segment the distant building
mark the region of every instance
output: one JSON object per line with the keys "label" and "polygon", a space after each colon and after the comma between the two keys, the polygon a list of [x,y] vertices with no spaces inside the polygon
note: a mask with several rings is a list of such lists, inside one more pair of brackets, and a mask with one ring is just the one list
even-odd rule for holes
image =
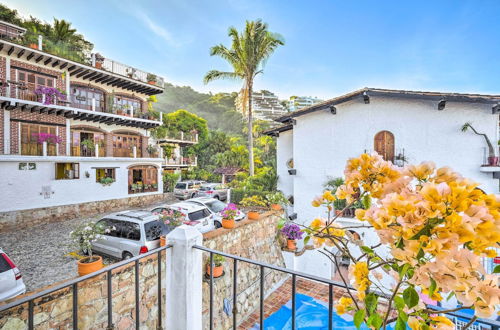
{"label": "distant building", "polygon": [[[278,97],[273,93],[264,89],[259,92],[252,93],[252,111],[255,119],[266,120],[273,120],[273,119],[286,114],[288,112],[286,108],[282,105]],[[236,106],[241,112],[243,109],[242,94],[241,91],[236,101]]]}
{"label": "distant building", "polygon": [[318,103],[323,102],[323,100],[313,97],[307,96],[292,96],[289,99],[288,111],[294,111],[299,110],[306,107],[311,106]]}

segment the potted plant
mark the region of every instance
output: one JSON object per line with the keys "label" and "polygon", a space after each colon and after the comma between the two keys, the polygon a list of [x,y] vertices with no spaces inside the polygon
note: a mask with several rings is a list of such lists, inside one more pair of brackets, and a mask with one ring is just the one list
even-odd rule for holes
{"label": "potted plant", "polygon": [[214,264],[210,265],[210,260],[209,258],[206,264],[206,272],[209,277],[212,272],[212,274],[213,278],[217,278],[223,275],[223,264],[225,260],[226,259],[222,256],[218,254],[214,254],[213,257],[213,263]]}
{"label": "potted plant", "polygon": [[153,74],[149,73],[147,75],[147,80],[148,84],[155,85],[157,81],[157,76]]}
{"label": "potted plant", "polygon": [[153,183],[152,185],[153,189],[157,190],[158,188],[158,184],[157,183]]}
{"label": "potted plant", "polygon": [[293,223],[286,223],[281,230],[281,233],[286,237],[287,241],[287,248],[290,250],[296,250],[296,240],[298,239],[302,239],[303,233],[298,225],[297,225]]}
{"label": "potted plant", "polygon": [[131,190],[135,193],[138,188],[137,184],[132,184],[131,186]]}
{"label": "potted plant", "polygon": [[78,268],[78,274],[81,276],[89,274],[98,270],[103,267],[102,257],[97,255],[93,255],[92,248],[92,243],[97,240],[104,238],[103,234],[110,231],[110,228],[107,228],[100,224],[89,222],[90,223],[82,224],[69,234],[72,240],[87,256],[82,258],[77,262]]}
{"label": "potted plant", "polygon": [[281,191],[275,191],[277,192],[271,193],[266,195],[266,198],[269,204],[271,209],[278,211],[282,210],[284,206],[286,206],[289,202],[287,198],[285,196]]}
{"label": "potted plant", "polygon": [[150,156],[154,156],[154,154],[156,154],[158,150],[156,146],[149,144],[146,149],[147,151]]}
{"label": "potted plant", "polygon": [[[171,231],[177,227],[183,224],[186,218],[186,215],[179,211],[178,210],[168,209],[158,214],[161,222],[162,221],[165,225],[167,230],[165,234]],[[166,244],[166,236],[161,234],[160,239],[160,246],[165,246]]]}
{"label": "potted plant", "polygon": [[232,203],[230,203],[221,211],[222,221],[222,227],[227,229],[231,229],[234,228],[235,224],[235,217],[236,217],[238,213],[238,209],[236,205]]}
{"label": "potted plant", "polygon": [[95,67],[99,69],[102,69],[102,65],[103,63],[105,58],[101,54],[97,53],[95,55]]}
{"label": "potted plant", "polygon": [[268,206],[267,205],[266,201],[260,196],[254,195],[252,196],[246,197],[242,199],[240,203],[242,206],[247,207],[250,209],[247,213],[247,215],[248,219],[253,220],[257,220],[260,218],[260,214],[259,210]]}
{"label": "potted plant", "polygon": [[93,152],[95,149],[95,144],[93,140],[91,139],[86,139],[82,141],[81,141],[80,145],[85,149],[91,152]]}
{"label": "potted plant", "polygon": [[99,180],[99,184],[100,183],[104,186],[108,186],[112,184],[112,183],[116,181],[113,178],[109,177],[103,177]]}
{"label": "potted plant", "polygon": [[469,129],[471,129],[472,130],[474,134],[478,135],[483,136],[488,147],[488,166],[498,166],[499,161],[499,157],[495,155],[495,150],[492,144],[487,135],[483,133],[479,133],[471,124],[472,123],[466,122],[462,127],[462,131],[465,132]]}

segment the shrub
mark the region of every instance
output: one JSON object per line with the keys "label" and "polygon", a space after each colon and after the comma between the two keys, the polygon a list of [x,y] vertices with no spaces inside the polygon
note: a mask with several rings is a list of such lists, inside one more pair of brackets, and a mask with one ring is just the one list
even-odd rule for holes
{"label": "shrub", "polygon": [[231,202],[232,202],[236,204],[240,204],[241,200],[245,198],[245,197],[254,196],[259,196],[263,198],[265,198],[266,195],[272,193],[269,191],[253,190],[235,189],[231,189]]}

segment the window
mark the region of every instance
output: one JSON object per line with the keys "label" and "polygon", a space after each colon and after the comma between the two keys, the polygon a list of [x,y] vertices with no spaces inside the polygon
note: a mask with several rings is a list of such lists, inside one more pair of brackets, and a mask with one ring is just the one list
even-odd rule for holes
{"label": "window", "polygon": [[119,222],[120,221],[109,219],[103,219],[98,222],[98,225],[100,225],[104,227],[104,228],[109,230],[103,235],[114,237],[119,237],[121,229]]}
{"label": "window", "polygon": [[120,115],[131,115],[131,109],[135,112],[141,111],[142,107],[142,103],[141,100],[131,97],[119,96],[115,95],[113,99],[113,112]]}
{"label": "window", "polygon": [[186,189],[186,183],[177,183],[175,187],[175,189]]}
{"label": "window", "polygon": [[144,228],[145,228],[146,240],[149,241],[157,240],[161,237],[160,236],[168,233],[166,226],[163,222],[157,220],[155,221],[150,221],[152,222],[145,223]]}
{"label": "window", "polygon": [[151,211],[154,214],[158,214],[163,212],[167,210],[168,209],[164,208],[159,207],[161,208],[156,208]]}
{"label": "window", "polygon": [[115,180],[115,168],[97,168],[96,171],[96,182],[100,182],[101,179],[106,178],[111,178]]}
{"label": "window", "polygon": [[93,99],[95,102],[95,107],[96,111],[105,111],[105,99],[104,92],[98,89],[92,87],[75,85],[71,87],[71,100],[72,106],[83,109],[92,110]]}
{"label": "window", "polygon": [[129,194],[135,193],[150,192],[158,191],[158,168],[154,166],[149,166],[145,165],[143,166],[133,166],[128,169],[129,190]]}
{"label": "window", "polygon": [[141,158],[141,136],[136,135],[122,134],[113,134],[113,157],[133,157],[133,147],[136,147],[137,156]]}
{"label": "window", "polygon": [[79,163],[56,163],[56,180],[75,179],[79,179]]}
{"label": "window", "polygon": [[204,208],[204,209],[199,210],[188,214],[188,218],[192,221],[197,221],[207,217],[210,216],[210,212],[208,209]]}
{"label": "window", "polygon": [[215,213],[221,212],[226,206],[227,205],[222,202],[217,200],[218,201],[215,201],[207,203],[207,205],[210,209],[211,210]]}
{"label": "window", "polygon": [[34,94],[34,90],[39,87],[55,87],[56,77],[51,76],[20,69],[17,69],[18,82],[23,84],[24,86],[18,89],[20,92],[18,96],[19,98],[32,101],[41,101],[38,96]]}
{"label": "window", "polygon": [[121,233],[120,237],[132,240],[140,240],[141,234],[140,236],[140,231],[139,224],[130,222],[120,221],[119,220],[121,228]]}
{"label": "window", "polygon": [[[29,124],[21,123],[21,154],[24,155],[40,156],[43,155],[43,144],[39,142],[38,138],[41,133],[45,133],[50,134],[55,137],[57,136],[57,128],[54,126],[50,126],[34,124]],[[55,139],[47,139],[47,156],[54,156],[58,153],[56,152],[57,146]]]}
{"label": "window", "polygon": [[[94,157],[96,152],[95,145],[98,144],[99,156],[102,157],[106,157],[105,134],[100,132],[86,131],[88,130],[71,129],[71,156],[90,157]],[[93,142],[91,147],[87,144],[86,140]]]}
{"label": "window", "polygon": [[384,158],[384,160],[394,162],[395,146],[394,135],[388,131],[381,131],[376,134],[374,140],[374,148],[376,152]]}

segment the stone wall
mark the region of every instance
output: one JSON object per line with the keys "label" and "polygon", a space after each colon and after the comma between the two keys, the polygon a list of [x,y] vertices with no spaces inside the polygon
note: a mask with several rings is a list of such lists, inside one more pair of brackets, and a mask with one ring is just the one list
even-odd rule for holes
{"label": "stone wall", "polygon": [[127,198],[99,201],[84,203],[32,209],[4,212],[0,212],[0,232],[3,231],[15,230],[40,224],[63,221],[80,217],[89,217],[112,211],[117,211],[129,208],[140,207],[164,200],[170,195],[162,193],[158,194],[139,196],[132,196]]}
{"label": "stone wall", "polygon": [[[105,275],[101,275],[78,284],[78,329],[107,329],[107,280]],[[113,270],[112,281],[112,295],[113,323],[116,329],[124,330],[135,329],[135,288],[134,263]],[[72,290],[67,288],[42,297],[34,302],[34,325],[36,329],[72,329]],[[157,271],[158,263],[157,255],[142,259],[139,266],[140,272],[139,280],[140,304],[139,310],[141,329],[156,329],[158,320]],[[27,329],[28,305],[24,304],[16,308],[11,309],[0,314],[0,330],[6,330]],[[165,306],[165,290],[162,291],[163,301],[161,306]],[[165,264],[163,261],[162,266],[162,274],[164,274]],[[47,290],[49,286],[38,291]]]}
{"label": "stone wall", "polygon": [[[279,244],[276,240],[276,226],[281,216],[279,212],[266,212],[259,221],[244,220],[236,224],[236,228],[231,230],[223,228],[204,234],[204,246],[209,248],[274,265],[284,267],[284,261]],[[237,297],[238,323],[243,321],[259,307],[260,277],[260,267],[238,261],[237,280]],[[232,329],[232,315],[227,315],[224,311],[224,299],[232,301],[233,293],[233,260],[226,259],[224,265],[224,275],[214,280],[214,329]],[[269,295],[280,283],[286,279],[286,274],[265,269],[265,296]],[[203,284],[203,327],[208,330],[209,320],[209,280],[205,280]],[[204,265],[208,260],[209,254],[204,252]]]}

